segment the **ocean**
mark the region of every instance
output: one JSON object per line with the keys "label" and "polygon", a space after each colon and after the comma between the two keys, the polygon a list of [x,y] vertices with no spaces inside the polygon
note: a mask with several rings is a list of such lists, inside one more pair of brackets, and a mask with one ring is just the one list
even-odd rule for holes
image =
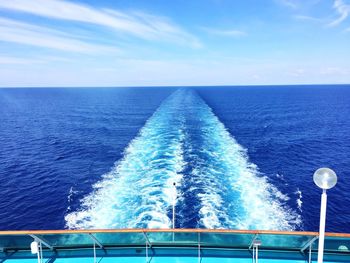
{"label": "ocean", "polygon": [[206,228],[295,230],[318,231],[321,190],[313,183],[312,177],[315,170],[321,167],[330,167],[338,174],[338,184],[328,191],[328,201],[326,230],[332,232],[350,232],[350,121],[350,85],[312,85],[306,86],[194,87],[87,88],[0,88],[0,230],[42,229],[121,228],[172,228],[173,204],[175,202],[175,228]]}

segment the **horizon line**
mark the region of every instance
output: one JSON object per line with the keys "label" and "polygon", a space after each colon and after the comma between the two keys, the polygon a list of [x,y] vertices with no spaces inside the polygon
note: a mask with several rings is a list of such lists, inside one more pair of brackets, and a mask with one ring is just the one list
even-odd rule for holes
{"label": "horizon line", "polygon": [[346,86],[350,85],[350,83],[303,83],[299,84],[236,84],[230,85],[232,84],[216,85],[136,85],[114,86],[0,86],[0,89],[10,89],[19,88],[26,89],[24,88],[31,89],[54,88],[70,88],[74,89],[85,88],[158,88],[179,88],[202,87],[272,87],[299,86]]}

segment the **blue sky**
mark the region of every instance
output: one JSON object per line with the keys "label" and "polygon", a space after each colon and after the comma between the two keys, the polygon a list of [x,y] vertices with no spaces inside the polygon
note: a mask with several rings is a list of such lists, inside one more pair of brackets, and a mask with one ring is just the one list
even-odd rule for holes
{"label": "blue sky", "polygon": [[242,85],[350,83],[350,0],[174,0],[170,1],[158,0],[73,0],[0,0],[0,87],[29,86],[141,86],[164,85]]}

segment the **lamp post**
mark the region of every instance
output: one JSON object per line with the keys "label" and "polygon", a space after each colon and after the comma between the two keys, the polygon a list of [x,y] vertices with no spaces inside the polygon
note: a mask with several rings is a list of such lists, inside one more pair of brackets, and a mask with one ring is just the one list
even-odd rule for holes
{"label": "lamp post", "polygon": [[[175,210],[177,198],[177,193],[176,184],[177,183],[173,182],[173,198],[172,211],[173,209],[172,214],[172,228],[175,229]],[[173,241],[175,241],[175,232],[173,232]]]}
{"label": "lamp post", "polygon": [[318,263],[323,263],[324,240],[325,233],[326,211],[327,201],[327,197],[326,190],[330,189],[336,185],[337,181],[337,177],[336,173],[332,170],[328,168],[320,168],[314,173],[313,178],[314,182],[318,187],[322,189],[321,202],[320,218],[319,233],[318,256]]}
{"label": "lamp post", "polygon": [[173,202],[172,207],[173,209],[172,213],[173,211],[172,216],[172,228],[175,229],[175,211],[177,195],[176,184],[177,183],[173,182]]}
{"label": "lamp post", "polygon": [[31,248],[31,253],[33,254],[37,254],[38,263],[41,263],[42,261],[42,250],[40,242],[39,244],[36,240],[32,242],[30,246]]}
{"label": "lamp post", "polygon": [[252,244],[253,246],[253,261],[254,263],[258,263],[258,247],[262,244],[261,240],[257,239],[255,239]]}

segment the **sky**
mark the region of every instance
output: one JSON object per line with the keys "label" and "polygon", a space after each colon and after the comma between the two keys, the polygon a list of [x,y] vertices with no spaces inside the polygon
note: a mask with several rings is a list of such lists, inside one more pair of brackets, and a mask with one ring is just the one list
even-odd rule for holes
{"label": "sky", "polygon": [[350,83],[350,0],[135,0],[0,0],[0,87],[43,87],[154,86],[233,85],[324,84],[339,84]]}

